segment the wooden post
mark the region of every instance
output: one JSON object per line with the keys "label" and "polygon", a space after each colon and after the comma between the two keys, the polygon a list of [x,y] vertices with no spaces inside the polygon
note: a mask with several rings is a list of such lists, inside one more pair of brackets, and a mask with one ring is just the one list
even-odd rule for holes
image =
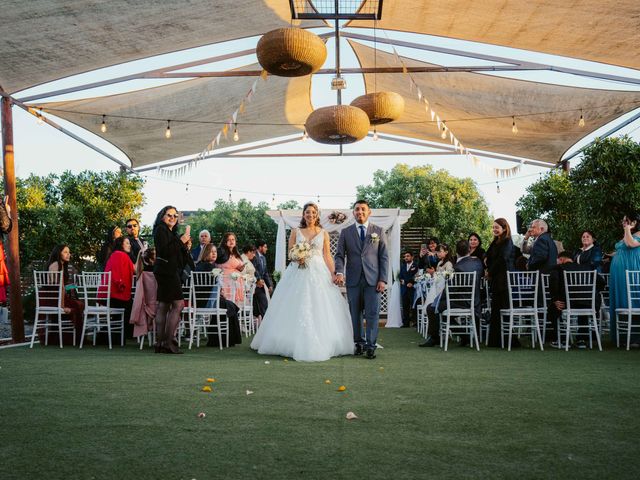
{"label": "wooden post", "polygon": [[14,343],[25,342],[24,325],[21,292],[18,225],[14,160],[12,101],[7,97],[2,97],[2,134],[4,177],[4,190],[9,199],[13,228],[9,234],[5,249],[11,286],[9,299],[11,310],[12,337]]}

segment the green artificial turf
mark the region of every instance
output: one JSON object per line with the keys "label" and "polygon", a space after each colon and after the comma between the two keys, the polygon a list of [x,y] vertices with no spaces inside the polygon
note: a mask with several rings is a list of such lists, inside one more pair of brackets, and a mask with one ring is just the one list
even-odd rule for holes
{"label": "green artificial turf", "polygon": [[[222,351],[204,347],[179,355],[155,355],[150,349],[93,347],[75,348],[37,347],[0,349],[0,478],[135,478],[166,479],[253,478],[637,478],[640,467],[640,352],[609,349],[604,351],[473,350],[452,345],[449,352],[416,347],[421,339],[413,330],[381,330],[379,357],[372,361],[359,357],[345,357],[312,364],[256,355],[247,344]],[[212,394],[199,391],[208,377],[215,377]],[[360,418],[349,421],[345,417],[350,410]]]}

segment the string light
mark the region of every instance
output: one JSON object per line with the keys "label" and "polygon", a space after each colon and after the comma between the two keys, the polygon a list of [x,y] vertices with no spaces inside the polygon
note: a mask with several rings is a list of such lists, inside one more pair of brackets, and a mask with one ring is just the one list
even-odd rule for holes
{"label": "string light", "polygon": [[232,202],[232,193],[231,189],[229,190],[228,201],[231,202]]}
{"label": "string light", "polygon": [[373,141],[378,141],[379,138],[377,132],[376,128],[374,127],[373,137]]}
{"label": "string light", "polygon": [[583,110],[581,108],[581,113],[578,125],[582,128],[585,126],[585,122],[583,114]]}
{"label": "string light", "polygon": [[43,125],[44,121],[44,120],[41,114],[39,112],[37,115],[37,124],[39,125]]}
{"label": "string light", "polygon": [[499,195],[500,193],[500,187],[498,182],[496,182],[496,190]]}
{"label": "string light", "polygon": [[446,129],[447,131],[446,122],[443,122],[442,124],[441,137],[442,139],[446,139],[447,136]]}
{"label": "string light", "polygon": [[515,136],[518,132],[518,129],[515,120],[515,116],[513,116],[512,119],[513,119],[512,126],[512,132]]}
{"label": "string light", "polygon": [[320,195],[317,195],[317,202],[319,205],[320,201]]}
{"label": "string light", "polygon": [[165,137],[166,139],[170,139],[171,137],[170,120],[167,120],[167,127],[165,131]]}
{"label": "string light", "polygon": [[102,117],[102,123],[100,129],[102,133],[106,133],[107,132],[106,117],[104,114]]}
{"label": "string light", "polygon": [[189,184],[186,184],[185,191],[187,194],[189,191]]}
{"label": "string light", "polygon": [[239,139],[239,135],[237,126],[237,122],[235,125],[234,123],[234,129],[233,140],[237,142]]}
{"label": "string light", "polygon": [[302,141],[305,142],[308,140],[308,134],[306,128],[305,126],[302,137]]}

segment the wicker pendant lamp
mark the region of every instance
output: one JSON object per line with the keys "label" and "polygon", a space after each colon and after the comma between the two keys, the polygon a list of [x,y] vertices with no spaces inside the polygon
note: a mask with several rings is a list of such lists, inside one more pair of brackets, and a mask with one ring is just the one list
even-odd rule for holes
{"label": "wicker pendant lamp", "polygon": [[347,105],[338,105],[320,108],[312,112],[307,119],[305,127],[308,134],[315,142],[326,144],[347,144],[356,142],[363,139],[368,133],[370,124],[367,114],[359,108]]}
{"label": "wicker pendant lamp", "polygon": [[397,120],[403,114],[405,102],[402,96],[394,92],[386,91],[382,91],[359,96],[351,102],[351,106],[357,107],[361,109],[368,115],[371,125],[377,125],[391,122]]}
{"label": "wicker pendant lamp", "polygon": [[290,27],[277,29],[264,34],[259,41],[256,48],[256,52],[259,63],[266,71],[274,75],[286,77],[296,77],[308,75],[320,69],[326,60],[327,54],[325,43],[316,35],[304,29]]}

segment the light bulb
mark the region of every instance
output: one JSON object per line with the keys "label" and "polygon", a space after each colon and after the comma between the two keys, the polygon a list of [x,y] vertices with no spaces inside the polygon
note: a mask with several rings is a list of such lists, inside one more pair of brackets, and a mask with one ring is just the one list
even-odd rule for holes
{"label": "light bulb", "polygon": [[513,119],[512,128],[512,132],[514,135],[518,133],[518,129],[516,125],[515,118],[516,117],[512,117]]}
{"label": "light bulb", "polygon": [[444,123],[443,122],[441,133],[441,137],[442,139],[446,139],[447,135],[446,131],[446,127]]}
{"label": "light bulb", "polygon": [[496,182],[497,188],[497,192],[499,195],[500,191],[500,187],[498,182]]}
{"label": "light bulb", "polygon": [[378,136],[377,131],[374,127],[373,140],[374,141],[378,141],[379,137]]}
{"label": "light bulb", "polygon": [[166,139],[170,139],[171,137],[170,120],[168,120],[167,123],[167,127],[165,131],[165,137]]}
{"label": "light bulb", "polygon": [[585,121],[584,119],[582,110],[581,109],[581,113],[579,121],[579,127],[581,127],[581,128],[585,126]]}
{"label": "light bulb", "polygon": [[39,125],[43,125],[44,121],[42,116],[40,115],[42,114],[37,114],[37,124]]}
{"label": "light bulb", "polygon": [[236,124],[234,129],[233,140],[237,142],[239,139],[238,129],[237,128],[237,124]]}
{"label": "light bulb", "polygon": [[107,126],[105,120],[105,115],[103,115],[102,118],[102,123],[100,129],[102,133],[106,133],[107,129]]}

